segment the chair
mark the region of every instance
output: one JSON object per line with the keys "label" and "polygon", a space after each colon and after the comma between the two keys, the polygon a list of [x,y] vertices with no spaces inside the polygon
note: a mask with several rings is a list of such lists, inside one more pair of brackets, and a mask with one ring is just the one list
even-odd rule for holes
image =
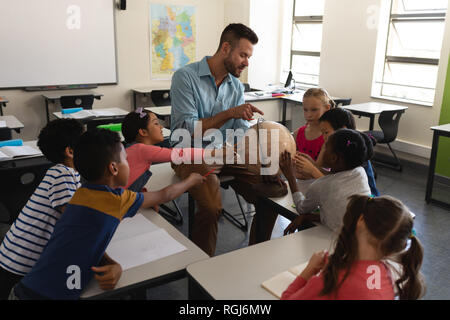
{"label": "chair", "polygon": [[250,92],[251,90],[251,88],[249,84],[247,83],[243,83],[244,87],[244,92]]}
{"label": "chair", "polygon": [[390,167],[402,172],[402,167],[400,162],[398,158],[390,145],[390,143],[396,139],[398,131],[399,122],[401,115],[404,111],[400,110],[398,111],[383,111],[380,115],[378,121],[381,131],[374,130],[365,132],[366,134],[370,134],[376,139],[378,144],[387,144],[391,152],[394,157],[395,161],[394,163],[381,161],[373,159],[372,161]]}
{"label": "chair", "polygon": [[0,179],[3,183],[0,184],[0,222],[3,223],[12,224],[19,214],[20,212],[44,177],[47,171],[53,164],[45,159],[33,160],[30,159],[29,161],[17,162],[14,167],[0,167]]}
{"label": "chair", "polygon": [[350,105],[352,100],[353,99],[350,98],[346,99],[334,99],[334,101],[336,105],[336,107],[342,107],[340,106]]}
{"label": "chair", "polygon": [[61,96],[60,98],[60,102],[61,106],[63,109],[68,108],[76,108],[81,107],[84,109],[92,109],[92,107],[94,100],[94,95],[78,95],[74,96]]}
{"label": "chair", "polygon": [[9,140],[13,139],[12,138],[12,130],[10,128],[6,127],[2,127],[1,129],[0,127],[0,141]]}
{"label": "chair", "polygon": [[152,90],[150,95],[152,101],[155,106],[171,106],[170,90]]}
{"label": "chair", "polygon": [[[225,218],[237,227],[241,229],[244,233],[248,231],[248,221],[246,215],[250,212],[245,212],[242,204],[238,194],[234,189],[233,191],[237,199],[240,209],[241,212],[237,214],[232,214],[224,209],[222,209],[222,213]],[[235,179],[234,178],[230,176],[223,176],[219,178],[220,180],[220,184],[221,188],[226,189],[230,188],[230,182]],[[241,215],[242,217],[242,221],[241,221],[235,217],[238,216]]]}

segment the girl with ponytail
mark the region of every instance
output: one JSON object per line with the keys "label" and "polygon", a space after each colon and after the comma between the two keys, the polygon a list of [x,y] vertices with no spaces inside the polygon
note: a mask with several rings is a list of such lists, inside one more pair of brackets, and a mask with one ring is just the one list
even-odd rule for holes
{"label": "girl with ponytail", "polygon": [[[391,299],[398,298],[402,300],[419,299],[424,293],[424,283],[419,272],[423,257],[423,248],[415,234],[413,227],[413,219],[408,209],[398,200],[389,196],[384,196],[373,198],[366,195],[352,195],[349,200],[341,231],[335,245],[333,254],[329,256],[324,252],[314,254],[304,271],[299,276],[287,289],[282,295],[282,299]],[[396,275],[394,270],[398,270],[400,274]]]}

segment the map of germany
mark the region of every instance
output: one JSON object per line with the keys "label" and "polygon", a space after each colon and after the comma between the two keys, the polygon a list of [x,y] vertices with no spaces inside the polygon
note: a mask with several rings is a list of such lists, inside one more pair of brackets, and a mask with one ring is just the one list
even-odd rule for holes
{"label": "map of germany", "polygon": [[152,54],[151,61],[151,72],[153,78],[166,78],[172,75],[174,71],[187,64],[195,61],[196,55],[195,18],[195,7],[185,6],[175,6],[156,4],[151,4],[150,12],[151,22],[151,50]]}

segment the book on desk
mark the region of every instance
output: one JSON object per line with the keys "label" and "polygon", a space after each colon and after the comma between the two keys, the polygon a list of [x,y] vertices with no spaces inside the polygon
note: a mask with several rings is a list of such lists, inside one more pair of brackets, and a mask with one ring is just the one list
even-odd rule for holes
{"label": "book on desk", "polygon": [[40,155],[41,151],[30,146],[29,146],[23,145],[25,146],[6,146],[0,147],[0,161],[5,160],[10,160],[16,158],[27,156]]}
{"label": "book on desk", "polygon": [[62,113],[62,118],[83,119],[93,118],[100,117],[112,117],[118,115],[113,112],[109,110],[83,110],[85,109],[70,113]]}
{"label": "book on desk", "polygon": [[263,282],[261,286],[270,293],[277,297],[279,299],[281,299],[282,294],[288,287],[306,267],[309,261],[305,261],[307,262],[292,267],[287,270],[282,272]]}

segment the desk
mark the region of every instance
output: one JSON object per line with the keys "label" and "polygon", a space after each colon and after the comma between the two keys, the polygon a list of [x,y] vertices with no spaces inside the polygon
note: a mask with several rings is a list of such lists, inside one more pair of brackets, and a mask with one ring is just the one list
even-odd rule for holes
{"label": "desk", "polygon": [[164,121],[166,125],[170,126],[170,120],[172,107],[170,106],[160,106],[156,107],[147,107],[144,109],[153,113],[160,119]]}
{"label": "desk", "polygon": [[426,195],[425,199],[427,203],[435,203],[446,207],[450,207],[450,204],[438,200],[432,199],[432,191],[434,180],[437,153],[438,149],[439,140],[439,136],[450,137],[450,124],[446,124],[438,126],[432,127],[429,129],[433,130],[433,138],[431,154],[429,166],[428,178],[427,180]]}
{"label": "desk", "polygon": [[277,298],[261,287],[261,283],[277,274],[287,270],[291,267],[308,261],[314,252],[326,249],[330,250],[335,236],[331,230],[320,225],[306,230],[244,248],[189,265],[187,269],[190,289],[190,299],[204,297],[221,300],[273,300]]}
{"label": "desk", "polygon": [[166,128],[162,128],[163,134],[163,136],[165,139],[170,137],[171,133],[171,130]]}
{"label": "desk", "polygon": [[94,98],[100,100],[103,95],[95,92],[89,91],[73,91],[70,90],[66,91],[62,91],[52,92],[46,93],[42,95],[44,97],[46,109],[47,122],[50,122],[49,105],[50,102],[54,104],[62,97],[60,96],[75,96],[90,95],[94,95]]}
{"label": "desk", "polygon": [[124,271],[114,290],[110,291],[104,291],[100,289],[96,280],[93,278],[81,296],[82,299],[101,299],[124,293],[131,290],[149,288],[186,277],[186,267],[191,264],[209,258],[204,252],[188,239],[169,223],[152,209],[141,209],[140,212],[148,219],[156,225],[167,231],[175,240],[179,242],[187,248],[185,251],[129,269]]}
{"label": "desk", "polygon": [[[245,101],[251,103],[257,102],[278,100],[282,101],[281,122],[286,127],[287,115],[287,103],[289,102],[302,105],[303,100],[303,96],[306,91],[300,91],[292,94],[285,94],[284,96],[276,97],[272,97],[271,93],[264,92],[263,96],[259,96],[254,93],[245,93]],[[265,120],[272,120],[279,121],[272,117],[268,117],[264,116]]]}
{"label": "desk", "polygon": [[369,130],[372,131],[374,127],[374,123],[375,115],[379,114],[384,111],[398,111],[400,110],[404,112],[408,107],[396,105],[377,102],[369,102],[367,103],[355,104],[344,106],[342,107],[350,111],[354,114],[360,116],[369,117],[370,121]]}
{"label": "desk", "polygon": [[[299,215],[294,205],[292,194],[289,185],[288,186],[288,194],[282,197],[260,198],[261,201],[265,204],[273,207],[277,212],[279,214],[290,220],[293,220]],[[312,179],[310,180],[297,180],[297,184],[299,188],[299,191],[305,194],[310,184],[316,180]],[[286,181],[287,184],[289,183]]]}
{"label": "desk", "polygon": [[24,141],[23,144],[24,146],[28,146],[39,151],[39,154],[32,155],[28,156],[24,156],[18,157],[12,159],[8,159],[0,160],[0,165],[6,165],[4,164],[14,163],[18,161],[26,160],[36,158],[42,158],[44,157],[39,148],[37,145],[37,140],[33,140],[29,141]]}
{"label": "desk", "polygon": [[6,123],[6,127],[7,127],[14,130],[18,133],[20,133],[20,129],[24,128],[24,126],[15,116],[9,115],[7,116],[0,116],[0,121],[5,121]]}
{"label": "desk", "polygon": [[[120,108],[100,108],[96,109],[92,109],[92,111],[103,111],[113,114],[109,116],[98,116],[93,118],[91,117],[83,119],[76,119],[82,123],[87,123],[93,120],[109,120],[113,121],[114,120],[123,119],[129,112]],[[69,116],[61,114],[63,113],[61,112],[53,112],[54,116],[59,119],[64,118],[70,118],[70,113]]]}
{"label": "desk", "polygon": [[[146,97],[150,97],[153,90],[171,90],[167,88],[143,87],[140,87],[142,88],[136,88],[132,89],[133,99],[133,104],[134,110],[136,110],[138,106],[137,107],[137,102],[138,96]],[[151,104],[153,105],[153,101]]]}
{"label": "desk", "polygon": [[3,116],[3,107],[6,107],[6,104],[10,101],[5,98],[6,97],[0,96],[0,116]]}

